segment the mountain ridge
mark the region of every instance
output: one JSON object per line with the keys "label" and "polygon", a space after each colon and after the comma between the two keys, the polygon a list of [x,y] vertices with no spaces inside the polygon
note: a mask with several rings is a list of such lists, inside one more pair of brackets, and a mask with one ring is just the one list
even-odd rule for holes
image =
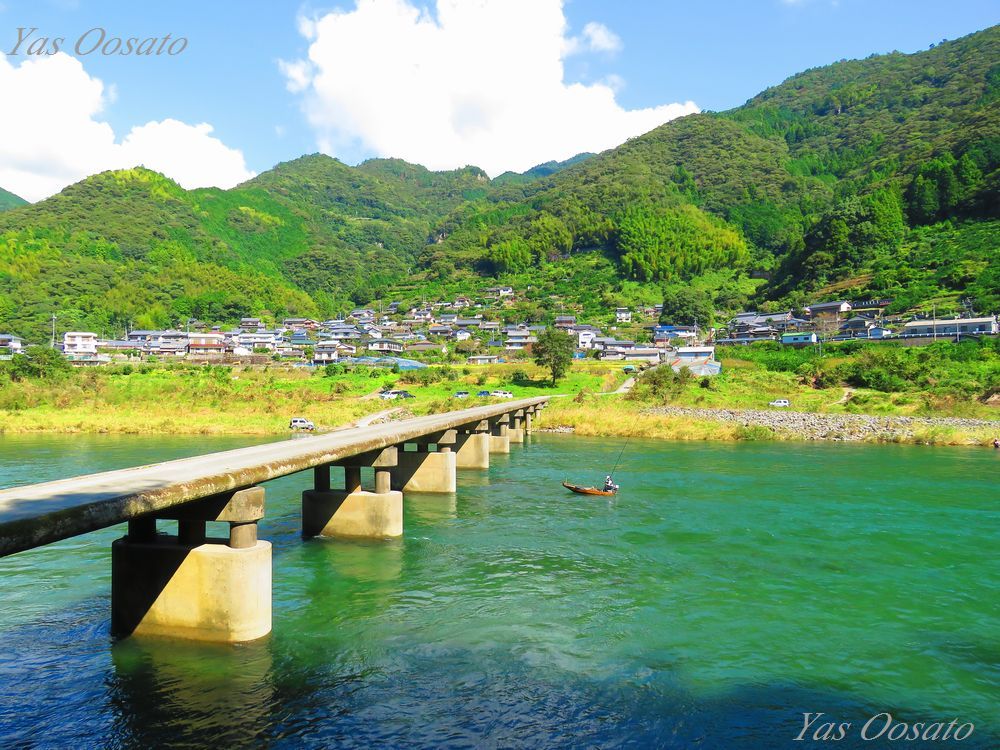
{"label": "mountain ridge", "polygon": [[1000,308],[995,236],[1000,151],[1000,26],[921,52],[878,56],[802,71],[729,111],[681,117],[600,154],[583,154],[490,179],[478,166],[435,172],[400,159],[372,159],[353,167],[320,153],[279,164],[232,189],[185,190],[164,176],[140,168],[96,174],[43,201],[0,212],[0,328],[37,338],[55,311],[72,327],[112,332],[131,324],[158,328],[191,317],[222,322],[257,314],[327,316],[351,306],[397,294],[443,294],[483,287],[500,279],[532,292],[519,314],[540,320],[564,308],[592,316],[609,306],[645,304],[680,286],[706,293],[721,313],[749,305],[766,309],[801,305],[825,288],[850,288],[862,295],[899,297],[906,310],[933,302],[948,311],[968,296],[979,310]]}

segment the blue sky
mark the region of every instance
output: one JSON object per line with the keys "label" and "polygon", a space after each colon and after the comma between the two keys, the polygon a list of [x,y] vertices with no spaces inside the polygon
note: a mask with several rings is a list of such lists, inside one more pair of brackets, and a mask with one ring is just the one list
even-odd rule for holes
{"label": "blue sky", "polygon": [[[0,0],[0,50],[11,51],[20,26],[37,27],[36,36],[65,37],[64,49],[91,27],[104,26],[110,36],[185,36],[188,48],[177,57],[81,57],[84,73],[105,83],[101,108],[91,119],[109,124],[119,142],[137,125],[170,119],[189,124],[210,123],[213,137],[244,156],[246,169],[258,173],[281,161],[322,148],[350,163],[392,147],[412,152],[399,155],[439,167],[483,156],[489,171],[532,166],[511,156],[564,158],[568,153],[545,154],[546,144],[563,145],[557,134],[529,149],[532,133],[510,128],[510,123],[530,119],[526,109],[511,111],[506,119],[495,113],[530,80],[530,65],[546,67],[554,55],[564,64],[564,84],[611,87],[618,108],[590,118],[586,102],[567,99],[560,107],[572,110],[574,123],[593,123],[593,129],[565,142],[566,149],[594,140],[597,147],[608,147],[598,135],[620,138],[665,117],[665,109],[632,116],[624,112],[692,102],[702,109],[722,110],[739,105],[758,91],[806,68],[892,50],[910,52],[984,28],[998,21],[996,0],[905,0],[720,0],[713,2],[570,0],[545,0],[565,16],[565,38],[577,41],[575,52],[527,58],[521,82],[488,101],[476,101],[447,120],[468,137],[452,151],[432,110],[380,109],[380,98],[400,98],[400,91],[383,84],[396,78],[391,68],[395,54],[408,60],[423,53],[407,48],[405,36],[381,36],[378,19],[351,26],[314,27],[310,38],[304,36],[298,18],[322,19],[331,9],[354,10],[354,0],[331,5],[255,0],[241,2],[177,0],[162,3],[110,2],[106,0]],[[546,4],[540,0],[519,10],[509,3],[513,25],[488,24],[497,36],[483,47],[487,60],[470,62],[496,68],[482,73],[485,88],[497,89],[506,68],[517,69],[529,48],[546,45],[552,37],[533,32],[551,22],[551,15],[535,18],[533,8]],[[289,91],[290,73],[278,64],[305,60],[312,43],[327,56],[311,67],[298,91]],[[358,73],[366,91],[348,90],[339,84]],[[467,94],[469,81],[448,76],[441,89],[452,86]],[[391,130],[387,120],[424,131],[409,135]],[[485,152],[507,132],[511,134],[507,150]],[[584,35],[586,24],[599,24],[600,37]],[[440,61],[434,57],[418,64],[440,72]],[[422,95],[433,100],[437,85],[431,79]],[[405,35],[418,26],[401,22],[396,34]],[[431,2],[426,21],[435,24],[437,8]],[[26,56],[7,56],[8,65],[19,66]],[[0,187],[11,181],[0,168]],[[387,61],[390,71],[371,71]],[[377,0],[399,6],[407,0]],[[552,98],[542,89],[538,99]]]}

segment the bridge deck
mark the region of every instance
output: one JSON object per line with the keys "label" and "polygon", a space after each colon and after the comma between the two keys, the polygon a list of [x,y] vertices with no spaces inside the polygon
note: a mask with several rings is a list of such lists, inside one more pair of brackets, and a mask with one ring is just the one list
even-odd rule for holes
{"label": "bridge deck", "polygon": [[0,490],[0,557],[76,535],[111,526],[152,511],[156,511],[226,491],[242,488],[366,452],[544,403],[546,398],[531,398],[297,439],[293,439],[149,465]]}

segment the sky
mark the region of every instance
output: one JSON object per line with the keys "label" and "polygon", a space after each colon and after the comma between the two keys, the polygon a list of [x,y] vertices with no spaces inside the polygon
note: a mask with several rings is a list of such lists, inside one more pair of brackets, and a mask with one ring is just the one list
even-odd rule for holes
{"label": "sky", "polygon": [[[343,0],[331,3],[272,0],[174,0],[157,4],[100,0],[0,0],[0,186],[34,202],[92,173],[141,164],[166,174],[186,187],[231,187],[282,161],[320,150],[351,164],[376,156],[395,156],[440,170],[474,164],[493,174],[612,147],[678,116],[704,110],[726,110],[806,68],[896,50],[911,53],[997,23],[997,0],[644,0]],[[119,54],[133,37],[134,54]]]}

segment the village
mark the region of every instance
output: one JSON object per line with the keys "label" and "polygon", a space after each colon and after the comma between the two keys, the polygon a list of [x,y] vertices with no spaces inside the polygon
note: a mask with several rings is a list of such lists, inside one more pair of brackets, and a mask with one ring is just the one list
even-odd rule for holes
{"label": "village", "polygon": [[[58,350],[75,366],[95,366],[140,359],[152,362],[182,360],[197,363],[261,365],[276,363],[309,367],[340,363],[415,369],[436,363],[453,362],[484,365],[515,361],[528,357],[545,324],[511,321],[504,313],[519,297],[511,286],[489,288],[481,299],[464,296],[409,307],[393,302],[380,309],[358,308],[341,318],[319,321],[306,318],[286,318],[280,321],[247,316],[230,328],[189,319],[182,330],[127,330],[122,338],[107,338],[90,331],[57,332],[55,317],[49,346]],[[716,347],[743,346],[767,340],[791,347],[821,346],[825,342],[850,340],[893,341],[907,345],[999,334],[997,316],[909,319],[884,314],[892,299],[823,301],[783,312],[741,312],[718,328],[662,322],[662,306],[608,309],[604,321],[581,322],[575,315],[556,315],[550,325],[575,338],[576,357],[652,365],[668,362],[676,370],[685,367],[698,376],[717,375],[722,366],[715,356]],[[25,352],[29,344],[16,335],[0,333],[0,360]]]}

